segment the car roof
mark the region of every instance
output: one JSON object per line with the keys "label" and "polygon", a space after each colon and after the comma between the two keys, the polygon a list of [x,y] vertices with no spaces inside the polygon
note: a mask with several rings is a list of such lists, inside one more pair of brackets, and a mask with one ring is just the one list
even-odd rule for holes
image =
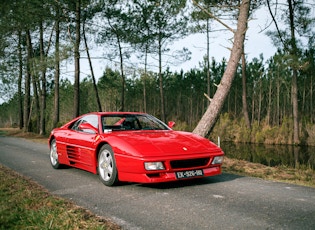
{"label": "car roof", "polygon": [[123,114],[130,115],[141,114],[145,114],[147,113],[139,112],[91,112],[83,115],[82,116],[94,114],[97,115],[102,115],[100,116],[107,115],[116,115],[114,114],[121,115],[125,115]]}

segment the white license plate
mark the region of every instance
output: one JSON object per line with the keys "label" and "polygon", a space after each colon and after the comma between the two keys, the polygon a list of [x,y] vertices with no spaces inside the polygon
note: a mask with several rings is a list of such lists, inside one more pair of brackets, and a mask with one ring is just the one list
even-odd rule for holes
{"label": "white license plate", "polygon": [[176,178],[179,179],[188,178],[202,176],[204,175],[203,170],[189,170],[187,171],[182,171],[176,172]]}

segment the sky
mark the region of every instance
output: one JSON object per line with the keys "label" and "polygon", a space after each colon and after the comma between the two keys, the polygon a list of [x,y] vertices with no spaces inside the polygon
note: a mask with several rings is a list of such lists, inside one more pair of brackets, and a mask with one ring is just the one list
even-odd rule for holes
{"label": "sky", "polygon": [[[271,40],[262,29],[271,23],[268,10],[263,8],[257,11],[253,16],[253,18],[249,21],[248,30],[246,34],[245,51],[247,56],[247,60],[250,61],[254,58],[258,58],[260,54],[263,54],[265,62],[270,57],[274,55],[276,51],[276,47],[273,46]],[[183,63],[175,65],[170,62],[163,66],[164,71],[167,65],[173,72],[182,70],[187,71],[193,68],[199,68],[199,63],[203,61],[203,58],[206,54],[206,34],[195,34],[178,41],[175,41],[172,47],[174,50],[183,48],[184,47],[188,48],[192,54],[190,60]],[[210,34],[210,57],[214,57],[217,62],[220,62],[224,57],[227,61],[231,52],[227,49],[232,47],[231,38],[233,38],[233,34],[229,31],[221,32],[215,32]],[[105,69],[107,67],[114,69],[118,69],[120,65],[116,62],[111,62],[105,59],[96,59],[92,59],[93,68],[96,79],[102,76]],[[73,82],[74,76],[74,63],[72,58],[71,60],[67,60],[61,68],[61,78],[66,78]],[[85,53],[81,53],[82,58],[80,62],[81,72],[81,79],[82,79],[91,74],[90,68]],[[104,56],[102,48],[94,46],[90,46],[90,55],[93,57],[100,57]],[[139,64],[135,58],[130,60],[129,65],[135,68],[143,68],[143,65]],[[223,29],[223,26],[217,23],[212,25],[215,30]],[[157,67],[150,69],[155,72],[158,72]],[[268,28],[268,30],[275,30],[273,25]],[[151,62],[158,63],[157,60],[151,59]],[[4,100],[0,98],[0,105]],[[236,25],[231,25],[231,27],[236,28]],[[129,69],[129,74],[132,74],[130,68]],[[128,75],[128,68],[126,68],[127,72]]]}
{"label": "sky", "polygon": [[[265,60],[274,55],[276,51],[276,47],[274,47],[270,38],[265,34],[267,30],[274,30],[274,26],[271,22],[267,9],[261,8],[253,16],[248,25],[248,30],[246,34],[245,51],[248,61],[251,61],[254,57],[259,58],[259,54],[263,54]],[[191,59],[181,64],[177,64],[175,65],[170,62],[164,66],[165,69],[168,65],[171,71],[178,71],[182,70],[187,71],[193,68],[199,68],[199,63],[202,62],[203,58],[206,54],[206,34],[195,34],[187,37],[172,44],[172,49],[181,49],[184,47],[188,48],[191,52]],[[228,60],[230,53],[231,52],[227,49],[232,47],[231,38],[233,38],[233,34],[229,31],[218,32],[214,32],[210,34],[210,57],[214,57],[217,62],[219,62],[224,58]],[[112,63],[106,60],[92,59],[95,77],[100,77],[107,66],[111,68],[118,68],[117,63]],[[82,59],[81,64],[82,76],[90,75],[90,69],[87,60]],[[90,50],[92,56],[104,56],[100,48]],[[225,28],[217,23],[212,25],[216,31]],[[131,59],[131,64],[136,65],[136,59]],[[236,25],[232,25],[230,26],[236,29]],[[73,65],[67,69],[71,71]],[[157,68],[153,69],[151,69],[157,73]],[[267,25],[271,25],[266,29],[265,29]],[[139,65],[140,69],[144,66]],[[73,77],[73,74],[68,75]],[[154,63],[157,63],[156,59]],[[87,56],[83,54],[82,56]]]}
{"label": "sky", "polygon": [[[246,56],[249,61],[256,57],[257,59],[261,53],[264,55],[264,60],[265,60],[274,55],[276,51],[276,47],[273,46],[270,38],[265,34],[266,30],[262,31],[270,21],[266,18],[270,15],[264,9],[260,9],[255,15],[256,18],[254,18],[249,22],[248,26],[248,30],[246,34],[245,49]],[[215,58],[216,61],[219,62],[224,58],[228,59],[230,55],[230,51],[226,48],[232,48],[232,44],[230,39],[234,36],[230,31],[227,31],[223,33],[221,32],[210,35],[210,56]],[[202,61],[203,57],[206,53],[206,34],[192,36],[184,40],[184,44],[190,44],[190,47],[194,47],[192,59],[188,62],[183,64],[178,68],[184,68],[199,67],[199,62]],[[273,23],[269,29],[274,29]],[[233,28],[237,28],[234,25]]]}

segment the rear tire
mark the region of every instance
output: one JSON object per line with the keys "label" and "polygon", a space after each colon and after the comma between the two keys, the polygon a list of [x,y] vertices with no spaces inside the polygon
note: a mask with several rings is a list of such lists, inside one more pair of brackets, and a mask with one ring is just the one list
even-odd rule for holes
{"label": "rear tire", "polygon": [[98,171],[99,177],[103,184],[107,186],[113,186],[117,184],[118,182],[118,174],[115,160],[113,151],[111,147],[111,146],[106,144],[102,146],[99,152],[98,157]]}
{"label": "rear tire", "polygon": [[62,165],[59,162],[57,148],[56,141],[57,140],[53,139],[50,144],[50,160],[51,164],[54,169],[58,169],[61,168]]}

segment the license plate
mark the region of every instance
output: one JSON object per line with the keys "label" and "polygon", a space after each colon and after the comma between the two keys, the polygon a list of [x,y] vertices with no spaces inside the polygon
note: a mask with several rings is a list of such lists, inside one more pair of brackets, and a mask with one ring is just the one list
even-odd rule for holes
{"label": "license plate", "polygon": [[176,177],[177,179],[188,178],[202,176],[204,175],[203,170],[189,170],[187,171],[182,171],[176,172]]}

